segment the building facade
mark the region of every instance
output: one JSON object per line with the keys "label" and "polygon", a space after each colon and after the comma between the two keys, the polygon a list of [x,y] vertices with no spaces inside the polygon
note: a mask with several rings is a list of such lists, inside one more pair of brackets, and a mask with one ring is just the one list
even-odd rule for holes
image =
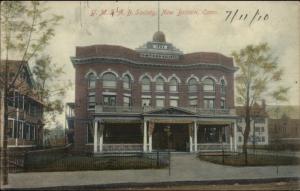
{"label": "building facade", "polygon": [[[20,74],[16,81],[15,86],[8,94],[7,98],[8,102],[8,147],[35,147],[43,144],[43,109],[44,105],[41,99],[37,96],[35,88],[35,82],[33,78],[29,66],[25,62]],[[21,61],[16,61],[10,60],[8,62],[9,80],[13,80],[13,78],[21,63]]]}
{"label": "building facade", "polygon": [[194,152],[227,149],[235,150],[237,145],[237,131],[234,101],[234,73],[236,69],[233,64],[233,59],[218,53],[206,52],[198,52],[185,54],[172,44],[167,42],[164,33],[158,31],[154,35],[152,40],[134,50],[120,46],[110,45],[96,45],[80,47],[76,47],[76,55],[71,60],[75,69],[75,111],[74,134],[75,148],[79,151],[91,151],[95,153],[136,151],[149,152],[168,149],[173,151]]}
{"label": "building facade", "polygon": [[270,118],[269,121],[270,144],[275,144],[276,142],[282,144],[289,144],[300,145],[300,119],[298,118],[291,118],[292,116],[291,117],[285,114],[283,114],[280,118],[274,119]]}
{"label": "building facade", "polygon": [[[252,116],[250,119],[250,131],[248,141],[248,145],[254,145],[252,146],[259,145],[268,145],[269,143],[269,127],[268,129],[269,122],[269,118],[267,113],[266,110],[265,104],[262,104],[262,107],[257,104],[255,104],[252,110]],[[237,137],[238,141],[237,142],[238,146],[239,146],[243,145],[244,141],[243,133],[245,130],[246,123],[245,120],[245,112],[243,107],[236,107],[236,111],[239,118],[237,122]]]}

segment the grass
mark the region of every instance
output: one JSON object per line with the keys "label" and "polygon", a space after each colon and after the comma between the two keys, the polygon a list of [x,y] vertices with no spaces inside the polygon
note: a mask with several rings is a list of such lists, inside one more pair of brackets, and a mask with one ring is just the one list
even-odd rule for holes
{"label": "grass", "polygon": [[[248,154],[248,164],[247,166],[265,166],[286,165],[300,165],[300,158],[293,156],[286,156],[258,155]],[[224,164],[223,161],[223,157],[220,155],[213,155],[207,156],[209,155],[203,156],[199,156],[200,160],[202,160],[210,162],[217,164],[221,164],[233,166],[246,166],[245,164],[245,159],[243,154],[239,154],[235,155],[230,155],[224,156]]]}
{"label": "grass", "polygon": [[72,171],[95,170],[109,170],[132,169],[140,169],[159,168],[163,168],[168,165],[164,163],[157,164],[156,160],[144,157],[137,157],[139,156],[131,157],[118,156],[116,157],[97,157],[75,156],[68,156],[51,163],[47,165],[39,166],[34,166],[26,170],[28,172],[41,172],[46,171],[44,172],[59,171]]}

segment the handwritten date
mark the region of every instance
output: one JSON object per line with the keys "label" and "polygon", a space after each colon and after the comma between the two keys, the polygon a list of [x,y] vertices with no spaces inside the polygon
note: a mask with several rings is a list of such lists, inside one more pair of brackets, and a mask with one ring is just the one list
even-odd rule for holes
{"label": "handwritten date", "polygon": [[263,22],[268,20],[269,18],[269,14],[261,13],[259,9],[256,10],[255,14],[251,14],[243,12],[242,12],[238,9],[234,10],[236,11],[226,11],[226,16],[225,21],[231,23],[235,21],[238,21],[249,22],[249,26],[250,26],[255,22]]}

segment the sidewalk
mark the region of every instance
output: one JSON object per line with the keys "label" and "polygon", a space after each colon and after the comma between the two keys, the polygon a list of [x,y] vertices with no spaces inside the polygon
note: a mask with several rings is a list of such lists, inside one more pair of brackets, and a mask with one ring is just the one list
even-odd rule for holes
{"label": "sidewalk", "polygon": [[242,179],[278,178],[291,177],[300,177],[300,165],[296,166],[279,166],[277,175],[277,169],[275,166],[263,167],[236,167],[217,165],[197,159],[195,155],[186,154],[182,155],[172,155],[171,170],[171,177],[167,169],[130,170],[117,170],[95,171],[58,172],[21,173],[9,174],[9,184],[4,188],[39,188],[44,187],[65,186],[88,185],[94,185],[118,183],[139,183],[162,182],[187,181],[198,181],[219,180]]}

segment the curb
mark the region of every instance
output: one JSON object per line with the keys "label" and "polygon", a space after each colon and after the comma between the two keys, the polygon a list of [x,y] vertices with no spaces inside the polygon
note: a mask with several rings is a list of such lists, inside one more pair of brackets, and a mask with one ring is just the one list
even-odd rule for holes
{"label": "curb", "polygon": [[98,191],[99,189],[103,190],[110,189],[124,189],[128,188],[135,189],[142,189],[146,187],[148,188],[152,188],[159,187],[159,188],[172,186],[189,185],[211,185],[211,184],[215,185],[228,184],[226,185],[241,184],[257,184],[277,182],[286,181],[300,181],[300,177],[287,177],[283,178],[278,178],[256,179],[239,179],[217,180],[194,181],[180,181],[158,182],[136,183],[116,183],[108,184],[90,185],[68,186],[55,186],[51,187],[29,188],[6,188],[2,190],[6,190],[8,191],[19,190],[25,190],[23,191],[30,190],[61,190],[65,191],[72,190],[96,190]]}

